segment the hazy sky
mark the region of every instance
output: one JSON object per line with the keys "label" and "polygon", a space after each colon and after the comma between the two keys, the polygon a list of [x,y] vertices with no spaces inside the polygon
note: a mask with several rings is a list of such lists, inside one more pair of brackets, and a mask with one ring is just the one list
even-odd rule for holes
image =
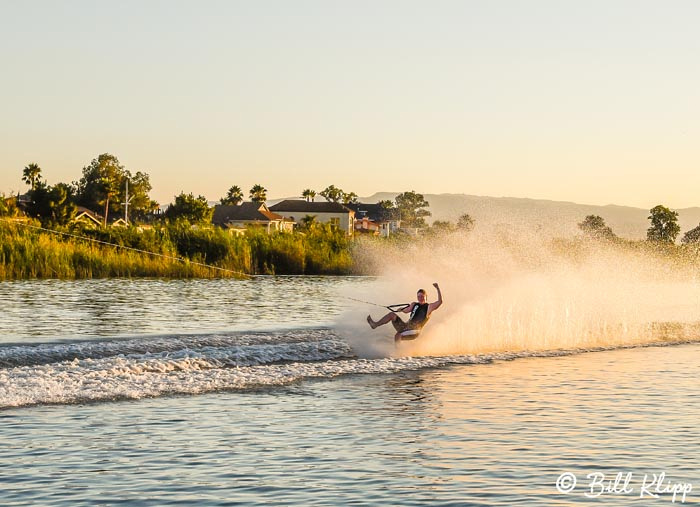
{"label": "hazy sky", "polygon": [[542,198],[596,204],[616,203],[648,208],[660,203],[676,208],[700,205],[700,1],[590,0],[373,1],[294,0],[272,1],[0,1],[0,192],[24,190],[20,172],[30,162],[38,162],[48,183],[78,180],[83,167],[102,152],[115,154],[128,170],[150,173],[154,198],[164,204],[182,190],[216,200],[234,183],[248,191],[256,182],[266,187],[270,198],[299,195],[305,187],[319,191],[330,184],[363,196],[379,191],[406,191]]}

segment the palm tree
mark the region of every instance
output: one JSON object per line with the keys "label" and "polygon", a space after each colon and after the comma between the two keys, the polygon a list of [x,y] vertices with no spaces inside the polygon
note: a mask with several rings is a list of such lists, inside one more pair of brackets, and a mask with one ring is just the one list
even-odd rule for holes
{"label": "palm tree", "polygon": [[314,200],[316,193],[314,190],[309,189],[305,189],[302,193],[302,197],[306,199],[307,202],[314,202]]}
{"label": "palm tree", "polygon": [[301,220],[301,225],[303,229],[309,231],[316,227],[318,223],[317,218],[315,215],[305,215]]}
{"label": "palm tree", "polygon": [[243,200],[243,194],[242,190],[239,186],[235,185],[228,190],[226,197],[222,198],[219,202],[223,205],[236,205],[240,204]]}
{"label": "palm tree", "polygon": [[251,189],[249,194],[252,201],[255,202],[262,202],[266,201],[266,196],[267,190],[262,186],[256,183]]}
{"label": "palm tree", "polygon": [[458,219],[457,224],[457,228],[467,232],[472,230],[474,228],[475,222],[473,218],[468,214],[462,214]]}
{"label": "palm tree", "polygon": [[31,187],[32,191],[36,186],[37,182],[41,179],[41,168],[35,163],[29,163],[23,170],[23,176],[22,180]]}

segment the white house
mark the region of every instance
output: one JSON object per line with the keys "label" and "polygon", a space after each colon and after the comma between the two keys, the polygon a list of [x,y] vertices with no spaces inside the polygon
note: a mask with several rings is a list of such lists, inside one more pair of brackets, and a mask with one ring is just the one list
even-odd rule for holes
{"label": "white house", "polygon": [[352,236],[354,231],[354,222],[355,212],[342,204],[334,202],[310,202],[303,200],[284,200],[270,207],[270,210],[287,218],[299,224],[305,216],[314,216],[319,223],[327,223],[346,232],[348,235]]}

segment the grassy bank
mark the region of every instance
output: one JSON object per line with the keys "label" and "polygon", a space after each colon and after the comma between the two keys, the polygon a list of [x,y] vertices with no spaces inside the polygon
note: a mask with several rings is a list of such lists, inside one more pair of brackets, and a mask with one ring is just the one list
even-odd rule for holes
{"label": "grassy bank", "polygon": [[[263,231],[253,229],[241,236],[233,236],[219,228],[195,229],[184,223],[172,224],[141,231],[135,228],[85,229],[62,230],[62,232],[116,245],[110,246],[71,236],[55,234],[27,227],[38,224],[0,221],[0,279],[53,278],[151,277],[196,278],[234,277],[249,274],[347,274],[353,269],[349,240],[340,233],[323,228],[319,228],[306,234],[278,234],[268,235]],[[144,251],[139,252],[119,247],[126,247]],[[202,264],[214,266],[223,269],[212,269]]]}
{"label": "grassy bank", "polygon": [[634,262],[655,267],[661,277],[696,276],[700,267],[700,247],[696,243],[679,245],[670,243],[624,240],[591,240],[584,237],[540,241],[515,237],[488,237],[462,232],[429,234],[419,237],[396,235],[389,238],[359,238],[351,241],[341,232],[320,226],[304,233],[280,233],[268,235],[264,230],[253,228],[239,237],[217,227],[193,227],[186,223],[173,223],[142,230],[136,228],[62,229],[63,235],[38,230],[39,222],[0,220],[0,280],[39,278],[77,279],[86,278],[133,277],[198,278],[239,277],[258,274],[316,275],[379,274],[389,263],[410,265],[417,259],[430,259],[438,247],[450,251],[444,255],[460,258],[461,252],[477,250],[488,256],[495,251],[511,252],[509,261],[526,265],[547,262],[551,255],[576,263],[592,258],[603,260],[611,255],[624,254],[625,262]]}

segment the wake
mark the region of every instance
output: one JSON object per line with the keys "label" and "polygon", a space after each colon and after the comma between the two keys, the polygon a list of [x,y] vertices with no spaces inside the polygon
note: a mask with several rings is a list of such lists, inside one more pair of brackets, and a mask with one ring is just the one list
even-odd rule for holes
{"label": "wake", "polygon": [[28,347],[17,346],[1,348],[4,364],[0,371],[0,409],[40,405],[100,402],[179,395],[196,395],[222,391],[245,391],[280,387],[310,379],[329,379],[346,375],[385,375],[408,371],[464,365],[480,365],[531,357],[557,357],[567,355],[643,346],[662,346],[700,341],[675,338],[652,343],[604,347],[435,356],[361,357],[333,329],[289,330],[282,334],[243,334],[161,338],[157,340],[109,340],[98,343],[39,344]]}

